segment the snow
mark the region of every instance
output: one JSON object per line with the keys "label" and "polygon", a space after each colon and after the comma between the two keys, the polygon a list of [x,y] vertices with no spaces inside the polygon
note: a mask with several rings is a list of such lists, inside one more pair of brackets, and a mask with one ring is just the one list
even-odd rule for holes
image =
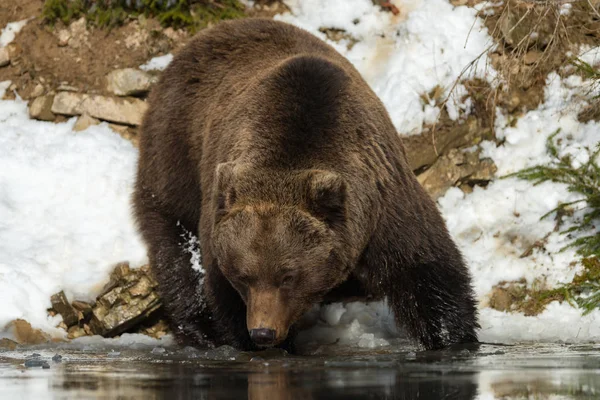
{"label": "snow", "polygon": [[161,71],[165,69],[173,59],[173,54],[169,54],[153,58],[146,63],[140,66],[140,69],[146,71]]}
{"label": "snow", "polygon": [[69,299],[91,300],[100,292],[113,265],[121,261],[130,261],[134,267],[146,262],[145,249],[134,228],[129,203],[136,163],[137,151],[132,145],[110,130],[107,124],[93,126],[82,132],[76,133],[72,131],[75,119],[59,124],[29,120],[27,103],[18,99],[14,101],[0,101],[0,212],[0,329],[15,318],[26,318],[33,326],[52,332],[56,321],[46,318],[50,296],[63,289]]}
{"label": "snow", "polygon": [[482,328],[479,333],[479,339],[484,342],[495,343],[514,343],[534,341],[539,342],[562,342],[566,343],[581,342],[600,342],[600,315],[598,311],[582,316],[581,310],[575,308],[566,303],[552,302],[539,316],[527,317],[522,314],[509,314],[488,308],[481,309],[480,316]]}
{"label": "snow", "polygon": [[26,24],[30,20],[26,19],[21,21],[9,23],[6,27],[2,29],[0,36],[0,47],[4,47],[13,41],[16,35]]}
{"label": "snow", "polygon": [[593,66],[598,67],[600,64],[600,47],[596,47],[594,48],[587,48],[582,51],[580,57],[581,60]]}
{"label": "snow", "polygon": [[[58,124],[29,120],[24,100],[0,101],[0,279],[0,338],[4,324],[15,318],[25,318],[35,326],[57,335],[56,320],[46,316],[50,295],[62,289],[70,299],[91,299],[98,293],[115,263],[127,260],[134,268],[146,262],[145,250],[135,230],[129,203],[138,150],[103,124],[76,133],[72,131],[74,120]],[[386,105],[400,134],[418,134],[426,124],[432,124],[440,113],[440,105],[432,99],[423,102],[422,97],[440,87],[444,98],[454,89],[445,109],[457,124],[470,112],[471,102],[463,85],[452,86],[458,77],[478,77],[493,83],[498,76],[487,64],[486,52],[494,46],[475,9],[464,6],[454,7],[445,0],[410,0],[392,1],[401,10],[398,16],[382,11],[369,0],[287,0],[291,12],[276,18],[293,23],[326,40],[319,27],[342,29],[358,42],[351,46],[347,40],[332,44],[357,67]],[[486,307],[490,291],[498,282],[525,279],[530,284],[541,279],[549,286],[570,281],[580,268],[574,250],[559,251],[568,241],[556,231],[553,218],[539,219],[562,202],[578,199],[562,185],[549,183],[534,186],[529,182],[510,178],[493,180],[486,188],[477,187],[469,195],[452,188],[438,201],[450,231],[463,252],[474,277],[474,287],[480,302],[481,340],[493,342],[544,341],[586,342],[599,339],[600,311],[582,317],[581,311],[566,304],[551,303],[543,313],[534,317],[499,312]],[[596,122],[580,123],[576,115],[599,89],[576,76],[562,78],[553,73],[548,76],[544,102],[512,123],[497,109],[496,133],[505,143],[484,142],[482,156],[493,158],[500,176],[548,161],[546,139],[556,131],[560,154],[570,154],[579,164],[587,161],[589,147],[600,141],[600,125]],[[386,302],[352,303],[316,307],[303,319],[313,327],[300,333],[299,342],[319,344],[338,343],[342,345],[372,348],[388,346],[401,336]],[[192,254],[190,267],[201,272],[197,238],[190,231],[182,236],[182,246]],[[172,59],[172,54],[155,58],[139,68],[146,70],[163,70]],[[585,49],[581,56],[587,62],[598,63],[600,49]],[[0,43],[8,42],[18,25],[4,29]],[[122,339],[137,342],[141,338],[122,335]],[[546,243],[540,248],[531,246],[542,239]],[[2,83],[2,92],[10,85]]]}
{"label": "snow", "polygon": [[199,240],[196,235],[191,232],[187,231],[183,226],[180,227],[185,231],[181,236],[183,240],[181,244],[184,249],[184,251],[190,254],[190,261],[192,269],[200,273],[204,273],[204,270],[201,264],[201,260],[200,245]]}

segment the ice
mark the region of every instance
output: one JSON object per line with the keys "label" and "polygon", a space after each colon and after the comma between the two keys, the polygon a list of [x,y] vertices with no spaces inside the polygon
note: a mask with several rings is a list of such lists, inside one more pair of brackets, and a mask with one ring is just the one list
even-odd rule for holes
{"label": "ice", "polygon": [[219,361],[223,361],[234,360],[242,353],[229,345],[224,345],[217,348],[206,351],[200,357],[210,360]]}

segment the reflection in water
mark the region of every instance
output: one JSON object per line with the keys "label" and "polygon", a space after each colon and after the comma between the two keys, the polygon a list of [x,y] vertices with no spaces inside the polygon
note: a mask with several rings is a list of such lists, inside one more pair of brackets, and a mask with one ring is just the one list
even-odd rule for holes
{"label": "reflection in water", "polygon": [[[373,368],[364,370],[340,369],[299,370],[278,368],[261,371],[234,371],[218,368],[201,369],[195,365],[153,365],[153,373],[111,372],[100,367],[86,368],[85,373],[78,368],[66,367],[52,377],[49,383],[53,391],[69,398],[88,398],[92,397],[113,398],[117,397],[173,400],[194,398],[203,399],[220,399],[277,400],[300,399],[310,400],[327,399],[443,399],[473,399],[477,393],[476,374],[447,374],[424,372],[412,372]],[[145,367],[137,366],[138,371]]]}
{"label": "reflection in water", "polygon": [[[600,392],[600,351],[596,347],[584,350],[561,347],[550,349],[520,349],[516,347],[504,349],[495,348],[469,352],[403,353],[349,357],[322,356],[302,357],[285,357],[278,355],[257,361],[242,353],[231,361],[184,357],[178,355],[155,357],[148,352],[140,352],[115,359],[107,358],[106,353],[65,355],[65,362],[51,364],[50,370],[24,369],[23,364],[26,353],[0,354],[0,399],[114,399],[247,399],[251,400],[334,399],[491,399],[553,398],[580,399],[596,398]],[[48,360],[54,353],[49,351],[42,356]]]}

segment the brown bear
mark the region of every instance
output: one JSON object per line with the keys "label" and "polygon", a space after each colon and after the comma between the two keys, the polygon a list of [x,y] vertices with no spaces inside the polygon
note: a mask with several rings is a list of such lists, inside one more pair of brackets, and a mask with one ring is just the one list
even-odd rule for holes
{"label": "brown bear", "polygon": [[[139,228],[148,247],[149,256],[173,330],[180,341],[196,345],[229,344],[244,350],[273,346],[291,347],[293,325],[310,307],[337,291],[347,295],[366,294],[374,298],[387,298],[399,324],[426,349],[437,349],[453,343],[476,341],[477,317],[469,272],[436,207],[416,179],[407,162],[404,147],[382,103],[353,66],[330,46],[299,28],[273,20],[248,19],[222,23],[200,33],[177,54],[152,92],[141,130],[139,166],[133,202]],[[183,238],[186,232],[198,233],[205,276],[191,267],[190,256]]]}

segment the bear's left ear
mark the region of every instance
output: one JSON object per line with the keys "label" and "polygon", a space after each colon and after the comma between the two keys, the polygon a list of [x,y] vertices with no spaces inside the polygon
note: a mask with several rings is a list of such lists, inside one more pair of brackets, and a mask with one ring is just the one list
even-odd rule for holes
{"label": "bear's left ear", "polygon": [[346,217],[346,205],[347,189],[345,181],[337,174],[329,171],[313,170],[308,173],[307,186],[307,206],[312,215],[323,221],[332,227],[345,221]]}

